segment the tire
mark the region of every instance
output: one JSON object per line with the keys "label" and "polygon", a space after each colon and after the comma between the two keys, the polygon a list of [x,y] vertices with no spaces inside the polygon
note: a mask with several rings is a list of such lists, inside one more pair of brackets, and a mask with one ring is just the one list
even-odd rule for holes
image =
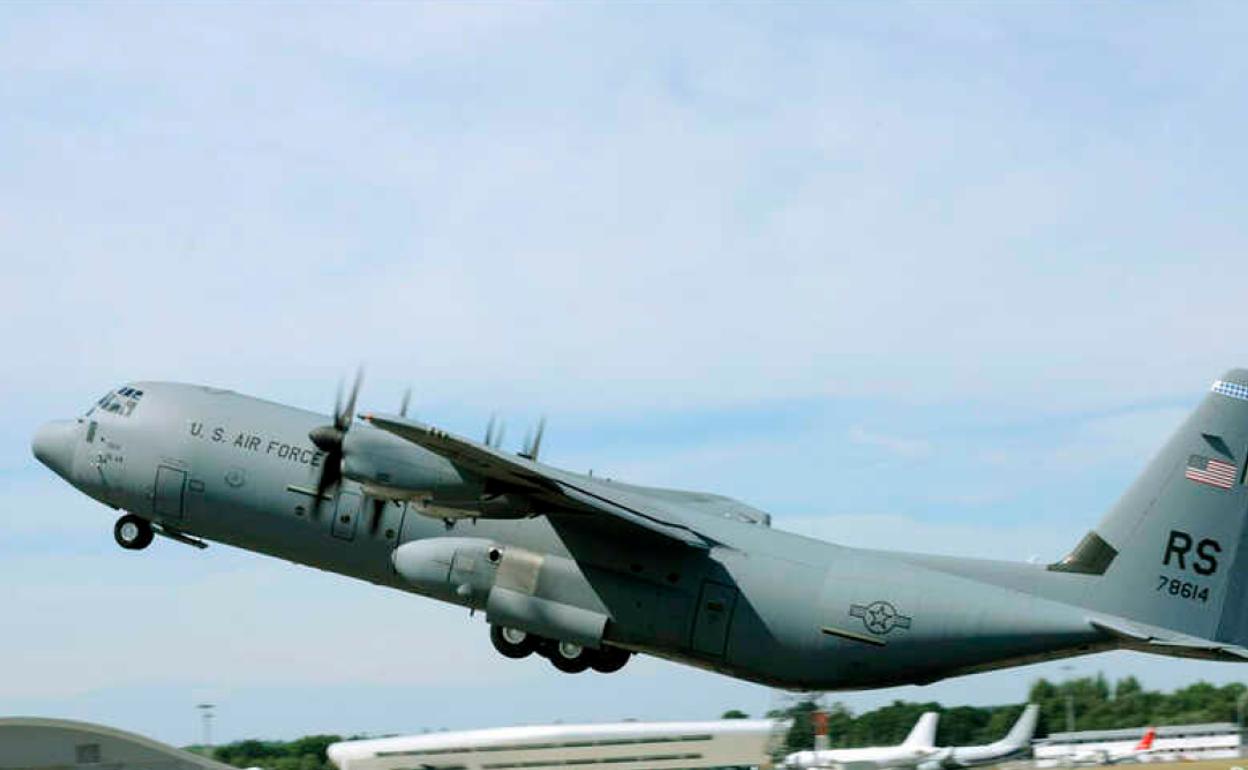
{"label": "tire", "polygon": [[550,654],[549,658],[554,667],[563,672],[573,674],[582,672],[588,669],[590,665],[591,651],[578,644],[567,642],[557,642]]}
{"label": "tire", "polygon": [[490,638],[493,645],[498,652],[507,658],[518,659],[525,658],[534,652],[537,646],[537,639],[532,634],[512,628],[499,625],[491,625]]}
{"label": "tire", "polygon": [[114,527],[114,538],[119,546],[127,550],[142,550],[152,543],[154,535],[150,522],[132,514],[126,514],[118,519]]}
{"label": "tire", "polygon": [[590,667],[594,670],[601,673],[612,673],[619,670],[631,660],[632,653],[623,649],[604,645],[590,656]]}

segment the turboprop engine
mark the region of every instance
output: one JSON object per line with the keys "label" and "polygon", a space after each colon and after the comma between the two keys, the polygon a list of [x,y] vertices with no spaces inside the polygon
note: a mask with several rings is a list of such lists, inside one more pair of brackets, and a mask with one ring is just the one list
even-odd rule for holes
{"label": "turboprop engine", "polygon": [[[476,538],[438,537],[405,543],[394,550],[391,559],[396,572],[421,593],[487,612],[493,645],[505,656],[519,658],[538,652],[562,671],[576,673],[591,668],[604,673],[620,669],[632,655],[627,649],[603,643],[609,617],[604,605],[574,560]],[[359,373],[344,405],[340,392],[335,404],[332,423],[311,429],[309,439],[324,455],[315,491],[316,507],[345,478],[360,484],[378,507],[373,521],[377,523],[385,500],[407,500],[412,510],[437,518],[519,518],[533,514],[532,502],[526,495],[490,482],[439,455],[372,426],[353,425],[354,408],[362,381]],[[531,461],[538,456],[544,423],[540,423],[520,455]],[[483,443],[496,450],[503,435],[491,421]],[[406,415],[406,395],[399,416]]]}
{"label": "turboprop engine", "polygon": [[369,428],[356,427],[345,434],[341,442],[343,476],[363,485],[369,495],[376,498],[411,501],[416,512],[439,519],[482,518],[522,518],[531,512],[527,502],[502,494],[490,493],[484,481],[443,458],[419,448],[389,433]]}

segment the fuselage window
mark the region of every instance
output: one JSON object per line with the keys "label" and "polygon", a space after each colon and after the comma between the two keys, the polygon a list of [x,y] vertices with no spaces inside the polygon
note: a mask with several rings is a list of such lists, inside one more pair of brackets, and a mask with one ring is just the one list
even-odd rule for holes
{"label": "fuselage window", "polygon": [[133,388],[126,387],[115,392],[111,392],[99,400],[94,408],[88,411],[87,416],[91,415],[96,409],[121,416],[129,416],[133,412],[144,392]]}

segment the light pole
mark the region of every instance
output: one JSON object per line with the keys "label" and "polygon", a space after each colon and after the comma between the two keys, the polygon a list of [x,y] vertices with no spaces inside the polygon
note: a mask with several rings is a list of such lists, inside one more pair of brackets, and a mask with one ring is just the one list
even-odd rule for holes
{"label": "light pole", "polygon": [[1073,733],[1075,729],[1074,700],[1073,693],[1069,680],[1069,674],[1074,670],[1074,666],[1070,665],[1064,665],[1060,668],[1068,674],[1068,681],[1065,683],[1067,690],[1065,699],[1066,703],[1066,728],[1068,733]]}
{"label": "light pole", "polygon": [[202,750],[205,756],[212,757],[211,729],[211,722],[214,716],[213,711],[216,705],[209,703],[202,703],[195,706],[201,712],[202,732]]}
{"label": "light pole", "polygon": [[1245,705],[1248,700],[1248,689],[1237,698],[1236,705],[1236,723],[1240,736],[1240,741],[1242,746],[1243,740]]}

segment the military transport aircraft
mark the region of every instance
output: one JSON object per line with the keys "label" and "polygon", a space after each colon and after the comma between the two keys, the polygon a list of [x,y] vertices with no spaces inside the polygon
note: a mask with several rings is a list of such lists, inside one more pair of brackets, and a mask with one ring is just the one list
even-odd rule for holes
{"label": "military transport aircraft", "polygon": [[1248,446],[1248,370],[1225,374],[1116,504],[1059,562],[1042,565],[848,548],[772,529],[766,513],[714,494],[638,486],[562,470],[538,461],[541,432],[517,455],[502,450],[496,430],[477,442],[397,414],[354,414],[359,381],[331,418],[224,390],[188,384],[132,382],[107,393],[84,417],[42,425],[32,442],[35,456],[82,492],[123,513],[113,531],[123,548],[144,549],[156,534],[196,546],[214,540],[483,611],[496,649],[510,658],[539,653],[565,672],[618,670],[637,651],[784,688],[826,690],[924,683],[955,675],[1117,648],[1217,660],[1248,660],[1248,563],[1244,563],[1248,493],[1243,474]]}

